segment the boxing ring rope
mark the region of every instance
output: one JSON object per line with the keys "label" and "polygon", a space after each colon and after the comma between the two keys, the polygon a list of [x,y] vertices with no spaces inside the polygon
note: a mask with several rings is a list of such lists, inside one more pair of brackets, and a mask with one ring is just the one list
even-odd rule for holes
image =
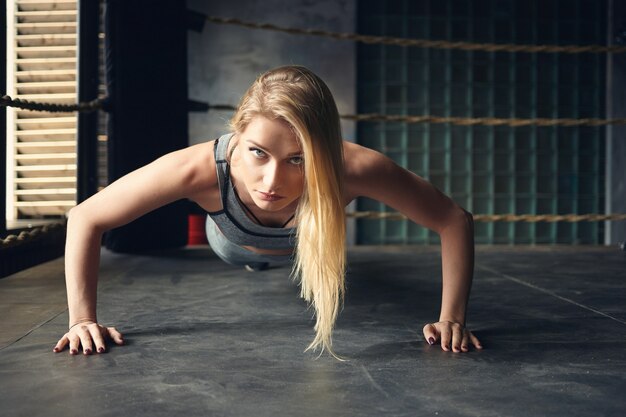
{"label": "boxing ring rope", "polygon": [[314,29],[289,28],[266,23],[258,23],[243,21],[239,19],[210,16],[206,16],[196,12],[191,12],[196,19],[202,18],[212,23],[241,26],[245,28],[275,31],[297,35],[306,35],[323,37],[338,40],[347,40],[370,44],[381,44],[397,46],[444,49],[455,49],[469,51],[504,52],[553,53],[567,53],[571,54],[588,53],[626,53],[626,46],[613,46],[591,45],[582,46],[574,45],[536,45],[502,44],[459,42],[453,42],[441,40],[414,39],[382,36],[376,36],[336,32]]}
{"label": "boxing ring rope", "polygon": [[[552,223],[555,222],[576,222],[589,221],[593,222],[598,221],[613,221],[626,220],[626,214],[570,214],[558,215],[506,214],[495,215],[477,214],[473,214],[473,218],[475,222],[527,222],[531,223],[544,222]],[[359,219],[374,219],[397,220],[405,220],[409,218],[398,212],[384,212],[364,211],[362,212],[355,212],[345,213],[349,217]]]}
{"label": "boxing ring rope", "polygon": [[0,249],[5,249],[20,245],[21,244],[27,242],[35,241],[47,234],[65,234],[65,223],[51,223],[39,227],[35,227],[27,231],[23,231],[16,235],[15,234],[9,235],[3,239],[0,239]]}
{"label": "boxing ring rope", "polygon": [[[340,117],[347,120],[367,122],[399,122],[413,124],[421,123],[442,124],[446,123],[463,126],[474,126],[478,125],[491,126],[508,126],[512,127],[533,126],[543,127],[558,126],[568,127],[585,126],[591,126],[622,125],[626,124],[626,118],[610,119],[587,118],[581,119],[562,118],[558,119],[540,118],[523,119],[519,118],[499,118],[483,117],[479,118],[463,117],[443,117],[427,115],[391,115],[372,113],[366,114],[350,114],[340,115]],[[59,112],[90,112],[100,110],[107,111],[107,98],[103,97],[89,102],[74,104],[64,104],[44,103],[18,99],[14,99],[6,95],[0,98],[0,106],[4,106],[36,111]],[[203,108],[208,110],[233,111],[237,108],[226,104],[207,105]]]}

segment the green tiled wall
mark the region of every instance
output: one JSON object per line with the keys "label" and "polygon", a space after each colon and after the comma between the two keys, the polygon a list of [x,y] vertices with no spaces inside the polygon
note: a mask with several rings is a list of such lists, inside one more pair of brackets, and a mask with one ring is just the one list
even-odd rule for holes
{"label": "green tiled wall", "polygon": [[[448,124],[418,124],[365,122],[359,124],[357,139],[360,144],[382,151],[398,163],[430,181],[464,207],[476,214],[535,214],[602,213],[604,200],[604,127],[467,127]],[[604,117],[605,54],[492,53],[358,44],[358,113],[373,113],[470,117],[567,118]],[[425,1],[394,0],[390,1],[359,1],[358,6],[358,32],[365,34],[491,43],[540,44],[606,44],[606,1],[578,0],[447,0]],[[602,243],[603,223],[495,223],[476,223],[476,243]],[[357,242],[364,244],[437,243],[437,235],[408,221],[359,220]],[[358,210],[392,211],[382,204],[362,198],[358,203]]]}

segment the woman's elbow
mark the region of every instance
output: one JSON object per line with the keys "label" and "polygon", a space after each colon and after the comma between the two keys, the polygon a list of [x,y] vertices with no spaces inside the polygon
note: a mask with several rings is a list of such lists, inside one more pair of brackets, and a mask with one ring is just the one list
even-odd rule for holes
{"label": "woman's elbow", "polygon": [[449,231],[453,231],[453,233],[457,233],[461,230],[469,230],[473,235],[474,227],[474,219],[472,213],[457,205],[456,205],[447,216],[445,220],[444,225],[439,234],[441,235]]}
{"label": "woman's elbow", "polygon": [[67,219],[67,226],[68,230],[74,229],[85,222],[85,215],[84,212],[86,211],[81,208],[81,204],[73,207],[68,211],[66,215]]}
{"label": "woman's elbow", "polygon": [[466,222],[470,229],[473,230],[474,228],[474,217],[472,213],[462,208],[459,209],[462,211],[462,212]]}
{"label": "woman's elbow", "polygon": [[86,208],[84,204],[80,204],[73,207],[68,211],[66,215],[67,219],[67,226],[68,232],[75,231],[79,229],[89,230],[92,233],[102,233],[105,231],[100,229],[95,222],[92,214],[90,214],[90,210]]}

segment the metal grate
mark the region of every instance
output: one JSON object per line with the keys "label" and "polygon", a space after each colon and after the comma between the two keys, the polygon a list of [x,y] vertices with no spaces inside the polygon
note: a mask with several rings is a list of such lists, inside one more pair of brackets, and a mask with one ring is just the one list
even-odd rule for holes
{"label": "metal grate", "polygon": [[[604,201],[604,128],[466,127],[447,125],[416,125],[368,122],[358,124],[358,142],[383,152],[398,163],[430,181],[464,207],[477,214],[524,213],[539,214],[602,213]],[[383,113],[475,117],[531,117],[564,118],[604,117],[605,56],[598,54],[547,54],[471,52],[360,44],[358,48],[358,113],[379,112]],[[518,0],[480,1],[442,0],[417,2],[397,0],[388,2],[359,1],[358,31],[365,34],[462,41],[529,44],[605,44],[606,1],[576,0]],[[603,243],[603,223],[476,223],[476,243]],[[438,235],[408,221],[360,220],[357,241],[363,244],[410,243],[438,243]],[[387,211],[387,206],[362,198],[358,203],[359,210]]]}

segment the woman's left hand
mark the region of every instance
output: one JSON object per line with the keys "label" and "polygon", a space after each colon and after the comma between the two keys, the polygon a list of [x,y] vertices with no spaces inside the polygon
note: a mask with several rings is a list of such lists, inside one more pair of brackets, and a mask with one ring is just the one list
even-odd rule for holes
{"label": "woman's left hand", "polygon": [[440,341],[441,347],[444,351],[464,352],[468,352],[470,343],[477,349],[482,349],[482,346],[477,337],[462,324],[458,322],[446,321],[442,321],[434,323],[426,324],[423,329],[424,338],[431,346]]}

